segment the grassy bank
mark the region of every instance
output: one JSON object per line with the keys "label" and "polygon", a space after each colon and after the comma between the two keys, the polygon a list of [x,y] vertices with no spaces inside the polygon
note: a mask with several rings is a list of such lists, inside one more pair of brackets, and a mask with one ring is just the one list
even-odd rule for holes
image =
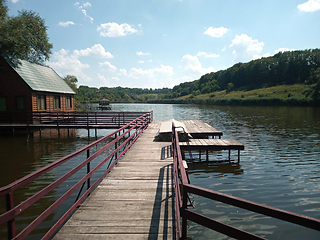
{"label": "grassy bank", "polygon": [[187,103],[198,104],[221,105],[276,105],[299,106],[310,106],[319,105],[319,103],[315,103],[312,98],[306,97],[306,92],[309,87],[308,85],[298,84],[293,85],[281,85],[272,87],[257,89],[246,91],[247,90],[232,91],[228,92],[224,90],[225,91],[219,91],[206,94],[195,95],[191,94],[175,99],[161,99],[148,102],[159,103]]}

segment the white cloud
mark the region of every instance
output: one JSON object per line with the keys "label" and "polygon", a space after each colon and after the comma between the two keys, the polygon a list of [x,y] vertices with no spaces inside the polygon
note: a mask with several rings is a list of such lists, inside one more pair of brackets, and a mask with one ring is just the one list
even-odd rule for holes
{"label": "white cloud", "polygon": [[129,34],[137,33],[137,30],[132,27],[128,24],[126,23],[118,25],[120,24],[113,22],[108,22],[110,23],[105,23],[100,25],[97,29],[98,32],[100,32],[100,35],[104,37],[120,37]]}
{"label": "white cloud", "polygon": [[64,27],[68,27],[70,25],[74,25],[76,24],[72,21],[70,21],[64,22],[60,21],[59,24],[60,26]]}
{"label": "white cloud", "polygon": [[145,70],[141,68],[131,68],[131,69],[128,75],[127,72],[125,69],[120,69],[119,74],[127,76],[135,79],[142,78],[154,78],[156,73],[157,74],[158,74],[170,76],[173,74],[173,68],[169,66],[160,65],[162,66],[159,68],[147,69]]}
{"label": "white cloud", "polygon": [[147,55],[151,55],[149,52],[145,53],[144,54],[142,51],[135,53],[139,56]]}
{"label": "white cloud", "polygon": [[100,81],[100,82],[99,86],[102,87],[114,87],[116,86],[115,82],[117,82],[121,80],[117,77],[105,78],[105,76],[101,75],[98,73],[98,78]]}
{"label": "white cloud", "polygon": [[90,65],[81,63],[78,59],[76,55],[69,55],[69,51],[64,49],[62,49],[59,51],[54,53],[53,55],[53,59],[57,61],[53,62],[49,62],[50,67],[51,67],[60,74],[61,78],[62,77],[66,75],[72,75],[76,76],[79,80],[88,81],[92,81],[92,78],[88,77],[83,71],[85,69],[90,68]]}
{"label": "white cloud", "polygon": [[198,78],[204,74],[215,71],[214,70],[213,67],[205,68],[203,68],[197,56],[193,56],[189,54],[187,54],[183,56],[181,61],[182,61],[184,69],[186,73],[186,76],[182,78],[189,80],[193,80],[196,78]]}
{"label": "white cloud", "polygon": [[117,69],[116,67],[111,64],[111,63],[106,61],[106,62],[101,63],[100,61],[99,63],[100,67],[101,67],[106,70],[111,71],[116,71]]}
{"label": "white cloud", "polygon": [[142,64],[143,63],[146,61],[137,61]]}
{"label": "white cloud", "polygon": [[11,0],[12,3],[16,3],[20,0]]}
{"label": "white cloud", "polygon": [[154,77],[153,72],[151,69],[144,70],[141,68],[132,68],[130,71],[130,72],[128,76],[133,78],[136,79],[143,77],[149,78],[153,78]]}
{"label": "white cloud", "polygon": [[210,27],[203,33],[212,37],[214,37],[219,38],[223,36],[223,35],[229,31],[229,29],[222,27],[218,28],[214,28]]}
{"label": "white cloud", "polygon": [[88,15],[86,10],[83,8],[91,7],[91,3],[87,2],[82,5],[81,6],[79,2],[77,2],[74,4],[78,9],[82,10],[81,11],[84,15],[84,16],[89,18],[91,22],[92,23],[94,19],[90,16]]}
{"label": "white cloud", "polygon": [[91,3],[87,2],[88,3],[84,3],[83,6],[84,8],[90,6],[91,8]]}
{"label": "white cloud", "polygon": [[152,71],[156,72],[164,74],[170,76],[173,74],[173,68],[170,66],[165,66],[161,64],[161,67],[159,68],[152,69],[154,70]]}
{"label": "white cloud", "polygon": [[295,49],[283,48],[279,48],[277,49],[276,49],[274,53],[277,54],[275,53],[290,51],[295,51],[299,49]]}
{"label": "white cloud", "polygon": [[253,39],[247,35],[245,34],[241,34],[243,35],[236,35],[234,40],[233,38],[232,43],[230,46],[229,45],[230,49],[233,49],[233,53],[235,56],[235,62],[246,62],[255,59],[260,58],[259,54],[260,54],[263,48],[264,44],[263,42],[259,42],[257,39]]}
{"label": "white cloud", "polygon": [[301,11],[306,12],[314,12],[320,10],[320,0],[308,0],[308,1],[302,4],[300,4],[296,7]]}
{"label": "white cloud", "polygon": [[98,72],[98,79],[101,81],[99,82],[103,82],[99,85],[102,86],[110,86],[110,82],[102,75],[101,76]]}
{"label": "white cloud", "polygon": [[198,57],[203,56],[207,58],[216,58],[220,56],[219,54],[212,54],[205,52],[199,51],[197,54]]}
{"label": "white cloud", "polygon": [[119,71],[118,75],[120,75],[127,76],[127,72],[126,69],[122,68],[123,69],[119,69]]}
{"label": "white cloud", "polygon": [[121,80],[117,77],[112,77],[111,80],[114,81],[119,81]]}
{"label": "white cloud", "polygon": [[[74,75],[81,81],[92,81],[93,79],[85,74],[83,70],[90,68],[90,64],[83,64],[78,58],[85,56],[89,56],[99,58],[111,58],[113,57],[111,53],[105,51],[105,50],[101,44],[97,44],[93,46],[93,47],[81,50],[74,50],[72,54],[67,50],[63,49],[59,51],[54,53],[52,58],[54,61],[48,63],[51,67],[59,73],[62,77],[65,75]],[[116,67],[107,62],[103,63],[99,63],[101,67],[111,71],[116,71]]]}
{"label": "white cloud", "polygon": [[90,56],[100,58],[113,58],[113,56],[110,52],[106,52],[105,48],[100,44],[96,44],[90,48],[85,49],[81,50],[74,50],[73,54],[77,56]]}

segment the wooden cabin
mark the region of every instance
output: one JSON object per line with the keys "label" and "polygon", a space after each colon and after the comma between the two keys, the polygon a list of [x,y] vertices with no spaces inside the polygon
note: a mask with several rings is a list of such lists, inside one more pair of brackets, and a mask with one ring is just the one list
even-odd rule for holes
{"label": "wooden cabin", "polygon": [[49,67],[31,63],[27,61],[21,60],[19,64],[14,64],[8,60],[0,56],[0,122],[13,123],[24,123],[28,120],[28,123],[33,123],[35,113],[45,112],[49,113],[70,112],[74,112],[75,108],[74,97],[75,93],[68,85],[53,69]]}

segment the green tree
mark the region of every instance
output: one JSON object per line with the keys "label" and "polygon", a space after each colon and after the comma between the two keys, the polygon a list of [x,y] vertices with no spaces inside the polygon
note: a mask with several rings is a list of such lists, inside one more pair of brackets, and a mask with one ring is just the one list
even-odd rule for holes
{"label": "green tree", "polygon": [[233,91],[231,90],[234,88],[234,84],[230,82],[229,84],[228,82],[227,88],[227,92]]}
{"label": "green tree", "polygon": [[320,100],[320,67],[316,68],[318,69],[312,69],[311,72],[308,83],[312,85],[310,85],[310,90],[307,94],[307,96],[310,95],[315,100]]}
{"label": "green tree", "polygon": [[3,0],[0,0],[0,26],[1,24],[4,20],[5,20],[7,16],[8,8],[5,3],[7,1]]}
{"label": "green tree", "polygon": [[49,60],[51,52],[52,46],[49,42],[49,39],[47,33],[47,28],[43,19],[35,12],[23,10],[18,12],[18,16],[14,17],[8,16],[8,8],[6,4],[6,0],[0,0],[0,54],[14,62],[18,62],[18,59],[26,60],[33,63],[44,64],[45,61]]}
{"label": "green tree", "polygon": [[77,87],[76,83],[78,82],[78,78],[77,80],[76,76],[71,75],[68,75],[62,79],[73,89],[73,91],[77,92]]}

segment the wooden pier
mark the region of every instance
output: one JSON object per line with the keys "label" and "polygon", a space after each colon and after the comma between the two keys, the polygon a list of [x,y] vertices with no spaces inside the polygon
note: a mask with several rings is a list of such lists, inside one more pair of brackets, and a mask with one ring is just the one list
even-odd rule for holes
{"label": "wooden pier", "polygon": [[172,160],[171,147],[171,143],[167,142],[153,141],[161,125],[161,121],[153,121],[131,148],[97,188],[79,208],[57,234],[53,239],[127,239],[176,239],[175,216],[174,205]]}
{"label": "wooden pier", "polygon": [[[131,148],[97,188],[79,208],[56,235],[54,240],[71,239],[164,239],[176,239],[176,223],[174,205],[173,172],[173,168],[171,148],[171,142],[157,141],[155,138],[163,121],[153,121]],[[216,136],[221,137],[223,133],[200,120],[183,121],[189,133],[193,136],[203,137]],[[218,141],[222,139],[205,139],[212,141]],[[191,146],[196,147],[192,141]]]}

